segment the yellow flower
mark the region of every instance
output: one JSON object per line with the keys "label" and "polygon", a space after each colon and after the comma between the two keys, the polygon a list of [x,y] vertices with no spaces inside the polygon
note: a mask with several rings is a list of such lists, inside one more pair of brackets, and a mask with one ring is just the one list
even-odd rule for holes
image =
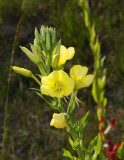
{"label": "yellow flower", "polygon": [[93,82],[94,76],[93,74],[86,75],[88,71],[88,68],[84,66],[78,65],[74,65],[70,70],[70,76],[75,82],[75,86],[74,87],[75,89],[79,89],[82,88],[87,87]]}
{"label": "yellow flower", "polygon": [[67,73],[61,70],[57,71],[54,71],[47,76],[43,76],[41,79],[41,84],[42,82],[41,89],[41,93],[47,95],[52,96],[50,97],[55,97],[62,98],[63,96],[67,96],[71,94],[73,90],[74,86],[74,80],[69,77]]}
{"label": "yellow flower", "polygon": [[17,73],[22,75],[26,77],[31,77],[32,76],[32,72],[29,70],[15,66],[13,66],[12,69]]}
{"label": "yellow flower", "polygon": [[59,114],[55,113],[54,112],[53,117],[50,123],[50,126],[54,126],[56,128],[63,128],[67,126],[66,118],[65,117],[65,113],[61,113]]}
{"label": "yellow flower", "polygon": [[[71,60],[73,57],[75,53],[75,51],[73,47],[69,47],[68,50],[65,46],[61,45],[60,50],[59,58],[58,63],[58,67],[63,64],[68,60]],[[57,55],[55,55],[56,49],[55,47],[55,50],[53,52],[53,59],[54,61],[54,57]],[[57,54],[57,53],[56,52],[56,54]]]}

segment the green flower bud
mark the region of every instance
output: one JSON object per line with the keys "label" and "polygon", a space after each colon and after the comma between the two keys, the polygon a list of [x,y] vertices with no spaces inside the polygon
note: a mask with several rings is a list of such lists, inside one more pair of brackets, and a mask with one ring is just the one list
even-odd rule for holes
{"label": "green flower bud", "polygon": [[51,49],[51,44],[50,35],[48,31],[46,34],[46,50],[49,52]]}
{"label": "green flower bud", "polygon": [[57,54],[53,56],[52,62],[52,66],[53,68],[57,68],[58,67],[59,55],[60,54]]}
{"label": "green flower bud", "polygon": [[37,28],[35,28],[35,38],[38,45],[40,41],[40,36],[38,32]]}
{"label": "green flower bud", "polygon": [[46,35],[45,37],[46,33],[46,28],[43,26],[41,26],[40,32],[42,41],[45,42],[46,40]]}
{"label": "green flower bud", "polygon": [[25,47],[21,47],[20,45],[21,50],[27,55],[30,60],[34,63],[35,61],[33,53]]}
{"label": "green flower bud", "polygon": [[55,45],[56,39],[56,32],[55,27],[52,32],[52,45]]}
{"label": "green flower bud", "polygon": [[34,55],[35,63],[38,64],[42,61],[41,59],[41,55],[38,53],[37,48],[37,47],[31,44],[30,43],[31,49]]}

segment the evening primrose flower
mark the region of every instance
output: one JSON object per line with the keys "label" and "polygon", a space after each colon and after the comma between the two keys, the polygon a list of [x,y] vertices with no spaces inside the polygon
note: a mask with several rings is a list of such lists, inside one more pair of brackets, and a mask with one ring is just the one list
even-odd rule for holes
{"label": "evening primrose flower", "polygon": [[60,71],[54,71],[47,76],[43,76],[41,79],[41,85],[42,83],[40,90],[41,88],[41,93],[45,95],[52,96],[50,97],[55,97],[62,98],[62,97],[70,95],[73,91],[74,85],[74,80],[69,77],[67,73],[62,70],[58,70]]}
{"label": "evening primrose flower", "polygon": [[75,84],[74,89],[78,89],[82,88],[89,87],[89,85],[93,82],[94,76],[93,74],[86,75],[88,71],[88,68],[84,66],[78,65],[74,65],[70,70],[70,76],[75,82]]}
{"label": "evening primrose flower", "polygon": [[66,120],[65,113],[61,113],[59,114],[55,113],[54,112],[53,117],[50,123],[50,126],[54,126],[56,128],[63,128],[67,126],[67,121]]}
{"label": "evening primrose flower", "polygon": [[[63,64],[68,60],[71,60],[73,57],[75,53],[75,49],[73,47],[69,47],[68,50],[65,46],[61,45],[60,50],[59,58],[58,63],[58,67]],[[53,52],[53,61],[56,56],[55,54],[56,50],[56,47],[55,50]],[[57,52],[56,54],[58,54]]]}

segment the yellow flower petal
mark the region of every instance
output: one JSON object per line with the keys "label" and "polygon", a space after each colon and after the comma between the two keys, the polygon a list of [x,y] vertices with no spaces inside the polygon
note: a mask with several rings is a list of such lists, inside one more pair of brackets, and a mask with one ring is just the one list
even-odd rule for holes
{"label": "yellow flower petal", "polygon": [[65,90],[64,95],[66,96],[70,95],[71,92],[72,94],[73,90],[72,85],[73,87],[75,83],[73,79],[70,78],[65,85],[66,88],[67,86],[68,90]]}
{"label": "yellow flower petal", "polygon": [[94,75],[90,74],[91,75],[86,75],[86,76],[76,83],[75,88],[76,89],[78,89],[88,87],[92,84],[94,77]]}
{"label": "yellow flower petal", "polygon": [[51,91],[49,89],[46,85],[41,85],[40,90],[41,88],[41,93],[45,95],[52,95]]}
{"label": "yellow flower petal", "polygon": [[70,70],[70,77],[75,80],[79,80],[84,77],[87,73],[88,72],[88,68],[84,66],[78,65],[74,65]]}
{"label": "yellow flower petal", "polygon": [[67,50],[67,54],[68,56],[67,60],[71,60],[73,57],[75,53],[75,51],[73,47],[69,47]]}
{"label": "yellow flower petal", "polygon": [[51,121],[50,126],[53,126],[57,128],[63,128],[67,126],[66,118],[65,117],[65,113],[61,113],[59,114],[55,113],[54,112],[53,117]]}
{"label": "yellow flower petal", "polygon": [[67,50],[65,46],[61,45],[60,49],[60,53],[58,65],[59,66],[65,63],[68,57],[66,51],[67,53]]}
{"label": "yellow flower petal", "polygon": [[48,85],[49,83],[47,76],[42,76],[41,79],[41,83],[45,85]]}

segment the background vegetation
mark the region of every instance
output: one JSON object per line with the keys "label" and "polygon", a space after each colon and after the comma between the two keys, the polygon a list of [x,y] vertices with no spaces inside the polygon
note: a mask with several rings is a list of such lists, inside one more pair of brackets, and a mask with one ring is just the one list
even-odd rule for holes
{"label": "background vegetation", "polygon": [[[14,0],[11,2],[8,0],[0,0],[0,148],[2,148],[3,120],[4,120],[4,109],[6,98],[7,83],[9,71],[9,67],[11,56],[12,45],[14,40],[17,24],[22,14],[23,14],[23,19],[20,30],[16,47],[13,66],[14,65],[30,69],[35,73],[39,72],[35,67],[22,52],[19,47],[21,45],[29,48],[29,42],[33,43],[34,35],[34,30],[36,26],[39,29],[41,25],[56,27],[57,33],[57,37],[62,39],[62,44],[68,47],[73,46],[76,50],[76,54],[73,60],[66,65],[66,70],[75,63],[76,64],[87,65],[93,72],[93,56],[89,44],[88,32],[84,24],[84,16],[81,8],[77,0],[41,0]],[[10,84],[9,99],[7,122],[7,131],[5,147],[6,151],[6,159],[9,160],[57,160],[63,159],[62,157],[63,147],[70,148],[68,145],[68,139],[64,130],[58,130],[51,127],[49,125],[53,112],[33,91],[29,89],[35,86],[35,82],[30,79],[23,77],[12,72]],[[107,70],[107,75],[106,96],[108,98],[107,111],[107,115],[108,119],[116,119],[116,126],[112,131],[108,140],[111,136],[111,141],[114,142],[120,141],[124,139],[124,119],[122,118],[124,114],[124,44],[124,17],[123,19],[124,11],[123,9],[124,1],[118,0],[108,0],[98,1],[90,0],[90,12],[91,20],[95,23],[96,31],[101,43],[101,54],[106,56],[105,67]],[[85,142],[86,144],[97,134],[98,130],[96,111],[96,107],[91,95],[91,88],[80,90],[80,99],[82,102],[79,110],[76,110],[74,115],[75,119],[83,114],[88,110],[91,110],[91,114],[88,125],[86,129],[86,133],[91,133],[85,135]]]}

